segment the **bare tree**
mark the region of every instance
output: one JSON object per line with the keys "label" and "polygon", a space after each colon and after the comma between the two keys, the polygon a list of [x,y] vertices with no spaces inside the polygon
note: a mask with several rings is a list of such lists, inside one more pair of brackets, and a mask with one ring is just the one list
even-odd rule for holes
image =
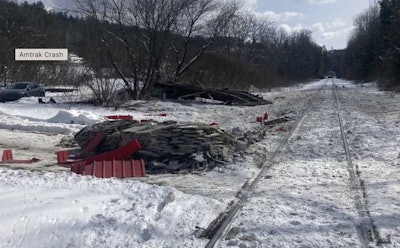
{"label": "bare tree", "polygon": [[[100,22],[104,21],[120,27],[120,31],[105,29],[101,42],[108,52],[108,56],[114,68],[130,89],[133,97],[145,98],[151,90],[155,82],[159,80],[162,72],[175,81],[197,60],[222,32],[237,9],[237,4],[233,3],[227,4],[218,4],[217,0],[93,0],[77,0],[77,5],[81,13]],[[113,53],[112,41],[117,41],[125,47],[129,63],[127,76]],[[195,35],[202,35],[206,39],[205,43],[193,56],[189,58],[190,40]],[[161,71],[168,62],[168,53],[171,49],[175,52],[176,63],[170,71]],[[183,41],[177,48],[176,41],[177,37]]]}
{"label": "bare tree", "polygon": [[246,45],[250,43],[257,42],[255,39],[256,31],[258,25],[258,21],[255,15],[247,12],[243,12],[236,14],[230,25],[228,34],[233,42],[233,49],[238,57],[244,56]]}
{"label": "bare tree", "polygon": [[[224,31],[228,26],[235,14],[238,8],[237,2],[233,2],[226,4],[222,4],[212,0],[192,0],[183,13],[179,20],[177,27],[177,32],[180,38],[182,36],[182,44],[180,49],[174,47],[174,51],[176,55],[176,68],[172,78],[174,82],[187,70],[194,64]],[[206,38],[204,43],[194,54],[191,58],[188,58],[188,52],[190,48],[190,41],[194,35],[199,35]]]}
{"label": "bare tree", "polygon": [[254,63],[257,59],[261,58],[271,57],[270,53],[276,52],[277,34],[277,30],[274,24],[265,17],[260,17],[248,12],[240,12],[235,16],[230,24],[228,35],[233,43],[231,48],[237,56],[242,58],[251,63]]}

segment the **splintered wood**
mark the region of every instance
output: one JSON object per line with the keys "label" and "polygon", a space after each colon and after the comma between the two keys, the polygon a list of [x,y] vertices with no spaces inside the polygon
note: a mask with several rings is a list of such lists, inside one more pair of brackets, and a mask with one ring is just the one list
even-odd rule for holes
{"label": "splintered wood", "polygon": [[174,122],[166,122],[160,123],[152,121],[145,123],[141,123],[134,121],[125,120],[123,121],[109,121],[100,123],[86,127],[74,136],[76,141],[83,148],[98,132],[106,134],[106,136],[96,149],[95,153],[103,152],[113,150],[125,144],[133,139],[138,139],[142,145],[143,149],[131,156],[132,159],[144,159],[148,170],[156,172],[171,172],[180,170],[195,169],[207,169],[215,167],[218,163],[226,163],[232,161],[234,151],[236,143],[236,137],[231,134],[224,131],[217,127],[198,123],[192,123],[178,124]]}

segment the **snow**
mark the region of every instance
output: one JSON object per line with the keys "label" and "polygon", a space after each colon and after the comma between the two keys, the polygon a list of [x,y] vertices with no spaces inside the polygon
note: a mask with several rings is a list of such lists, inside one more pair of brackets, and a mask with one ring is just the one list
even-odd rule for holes
{"label": "snow", "polygon": [[[236,234],[219,243],[218,247],[356,247],[361,245],[355,227],[361,221],[354,205],[354,192],[349,189],[349,177],[341,139],[332,88],[337,87],[353,162],[359,169],[364,184],[371,216],[382,239],[387,242],[382,247],[400,247],[399,195],[400,191],[400,127],[399,94],[379,92],[374,84],[356,85],[349,81],[338,79],[330,80],[324,79],[295,87],[285,88],[263,93],[265,99],[273,101],[273,105],[250,107],[215,105],[187,102],[182,103],[151,101],[133,101],[130,108],[117,109],[65,103],[78,96],[55,93],[48,96],[56,99],[57,104],[39,104],[36,98],[23,98],[16,102],[0,103],[0,150],[12,148],[16,159],[40,158],[40,162],[31,165],[7,164],[0,165],[0,212],[2,227],[0,231],[0,247],[204,247],[208,240],[198,236],[235,199],[243,186],[251,182],[260,170],[259,166],[269,158],[289,132],[277,129],[290,130],[316,91],[322,86],[327,84],[282,152],[235,219],[229,230],[238,230]],[[104,120],[106,115],[131,115],[136,119],[171,120],[216,123],[225,130],[239,129],[244,132],[254,130],[260,124],[254,121],[267,111],[271,119],[284,115],[292,117],[293,121],[267,129],[265,140],[253,145],[244,155],[236,156],[233,163],[210,171],[185,174],[150,175],[144,178],[123,179],[100,179],[72,174],[65,168],[55,165],[55,152],[62,149],[55,146],[64,138],[72,135],[86,125]],[[166,118],[159,115],[166,112]]]}
{"label": "snow", "polygon": [[88,125],[93,124],[99,121],[99,117],[95,115],[94,115],[90,112],[75,111],[71,111],[61,110],[53,117],[46,120],[47,122],[54,123],[71,123],[71,124],[75,123],[83,125]]}
{"label": "snow", "polygon": [[[367,90],[360,92],[346,92],[342,95],[346,119],[346,124],[349,140],[353,145],[352,150],[355,158],[354,161],[361,170],[361,178],[365,182],[370,208],[371,214],[382,238],[391,241],[393,247],[400,247],[400,218],[399,214],[400,208],[400,202],[398,197],[400,193],[400,134],[399,130],[400,126],[399,95],[390,94],[376,94]],[[358,104],[352,104],[355,100]]]}
{"label": "snow", "polygon": [[244,206],[232,226],[241,229],[240,235],[234,239],[224,242],[228,244],[238,244],[242,242],[249,247],[256,247],[266,243],[271,247],[355,247],[359,246],[354,224],[358,220],[348,183],[348,175],[336,113],[334,100],[330,91],[326,91],[321,98],[314,103],[314,108],[304,119],[292,137],[287,148],[283,151],[269,172],[268,177],[262,180],[248,203]]}
{"label": "snow", "polygon": [[35,172],[19,171],[0,169],[0,190],[2,225],[0,232],[0,247],[153,247],[198,247],[204,245],[204,240],[192,238],[197,226],[205,228],[217,215],[223,208],[222,204],[214,200],[198,196],[185,194],[172,188],[155,186],[127,180],[105,179],[97,179],[64,173]]}

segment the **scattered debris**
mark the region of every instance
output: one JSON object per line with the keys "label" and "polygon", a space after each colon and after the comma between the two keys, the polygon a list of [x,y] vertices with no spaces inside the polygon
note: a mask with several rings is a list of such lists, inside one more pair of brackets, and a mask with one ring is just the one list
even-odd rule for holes
{"label": "scattered debris", "polygon": [[[142,123],[136,121],[120,120],[115,121],[108,121],[88,126],[83,129],[75,135],[75,140],[83,149],[100,133],[106,134],[104,138],[93,151],[96,155],[117,149],[123,145],[129,140],[137,139],[143,148],[127,157],[131,159],[144,159],[147,163],[147,170],[154,172],[171,172],[188,169],[205,169],[212,168],[219,164],[227,163],[233,161],[233,153],[237,144],[237,137],[217,127],[199,123],[189,123],[179,124],[174,121],[157,122],[152,120]],[[247,145],[249,141],[245,140],[241,147]]]}
{"label": "scattered debris", "polygon": [[110,115],[106,117],[108,118],[106,119],[113,120],[133,120],[133,116],[129,115]]}
{"label": "scattered debris", "polygon": [[266,120],[264,121],[264,125],[267,127],[272,127],[278,124],[281,124],[289,121],[292,120],[292,119],[286,116],[284,116],[274,119],[266,121],[268,120]]}
{"label": "scattered debris", "polygon": [[264,100],[263,98],[249,93],[244,91],[233,90],[227,89],[221,89],[205,88],[188,84],[157,83],[153,91],[152,96],[160,98],[164,100],[166,99],[185,100],[193,100],[197,98],[210,99],[210,100],[222,102],[223,104],[230,105],[241,105],[250,106],[272,104],[272,102]]}
{"label": "scattered debris", "polygon": [[76,172],[74,173],[85,175],[89,175],[101,178],[109,178],[113,177],[117,178],[140,177],[145,177],[146,175],[145,166],[145,162],[142,160],[114,160],[110,161],[95,161],[92,163],[87,165],[84,163],[74,163],[71,167],[71,171]]}
{"label": "scattered debris", "polygon": [[3,152],[2,159],[1,163],[12,164],[30,164],[35,163],[40,161],[40,159],[34,158],[33,158],[29,160],[14,160],[13,157],[12,150],[10,149],[8,150],[4,150]]}
{"label": "scattered debris", "polygon": [[71,148],[80,146],[76,143],[76,142],[74,138],[70,136],[64,136],[56,146],[64,148]]}
{"label": "scattered debris", "polygon": [[47,92],[58,93],[62,93],[78,91],[78,89],[77,88],[65,87],[45,87],[45,91]]}
{"label": "scattered debris", "polygon": [[38,103],[41,104],[56,104],[56,101],[52,98],[51,98],[46,102],[42,99],[44,98],[38,98]]}
{"label": "scattered debris", "polygon": [[102,133],[99,133],[90,141],[86,144],[78,154],[74,155],[74,157],[75,159],[86,158],[100,143],[105,137],[106,136]]}
{"label": "scattered debris", "polygon": [[[82,158],[82,160],[74,161],[69,161],[70,158],[75,159],[76,155],[71,154],[73,156],[70,156],[70,151],[69,150],[57,152],[57,160],[58,164],[68,164],[76,162],[83,162],[87,165],[96,161],[120,160],[127,157],[136,152],[142,148],[137,139],[133,139],[128,142],[112,150],[99,153],[93,154],[89,156]],[[91,139],[88,143],[92,143]],[[92,150],[93,148],[89,149]],[[82,152],[79,153],[82,154]]]}
{"label": "scattered debris", "polygon": [[256,117],[256,122],[261,122],[259,123],[264,122],[269,118],[269,116],[267,112],[266,111],[263,116],[260,116]]}
{"label": "scattered debris", "polygon": [[[134,139],[112,151],[103,152],[103,153],[90,155],[93,150],[98,146],[105,136],[103,133],[98,133],[95,137],[86,144],[78,154],[74,154],[69,150],[61,151],[57,152],[57,163],[61,166],[70,167],[71,171],[78,174],[87,175],[91,175],[97,177],[106,178],[115,177],[119,178],[132,177],[142,177],[146,175],[145,171],[144,160],[131,160],[125,161],[124,159],[134,153],[141,149],[141,145],[139,144],[138,140]],[[77,160],[71,160],[72,159],[79,159]]]}
{"label": "scattered debris", "polygon": [[[230,163],[242,153],[247,151],[250,146],[265,137],[265,125],[258,126],[252,131],[243,132],[240,128],[234,128],[230,133],[219,128],[217,123],[206,124],[202,123],[178,123],[174,121],[159,122],[152,120],[132,120],[132,116],[115,115],[107,117],[111,120],[87,126],[81,130],[73,137],[73,141],[63,140],[62,143],[69,147],[76,143],[81,149],[77,151],[71,150],[57,152],[58,164],[70,166],[72,171],[84,174],[88,165],[98,161],[124,160],[146,160],[146,169],[152,173],[175,172],[189,170],[204,170],[211,169],[218,165]],[[263,124],[268,118],[268,112],[261,117]],[[157,114],[157,116],[166,116],[166,114]]]}

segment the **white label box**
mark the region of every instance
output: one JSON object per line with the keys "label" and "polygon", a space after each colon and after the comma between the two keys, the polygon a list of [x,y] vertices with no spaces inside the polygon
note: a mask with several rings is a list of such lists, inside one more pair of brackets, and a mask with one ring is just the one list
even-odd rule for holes
{"label": "white label box", "polygon": [[18,48],[16,49],[15,50],[15,61],[67,61],[68,59],[68,49],[61,48]]}

